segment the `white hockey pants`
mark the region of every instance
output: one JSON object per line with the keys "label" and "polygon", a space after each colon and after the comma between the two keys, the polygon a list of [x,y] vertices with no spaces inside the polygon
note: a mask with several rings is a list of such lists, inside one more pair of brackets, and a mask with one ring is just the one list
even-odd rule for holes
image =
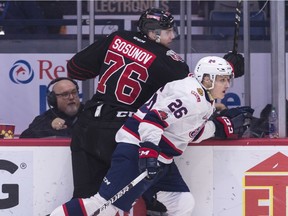
{"label": "white hockey pants", "polygon": [[165,205],[167,209],[167,212],[168,216],[191,216],[195,205],[195,201],[193,195],[189,192],[167,192],[161,191],[157,193],[157,200]]}

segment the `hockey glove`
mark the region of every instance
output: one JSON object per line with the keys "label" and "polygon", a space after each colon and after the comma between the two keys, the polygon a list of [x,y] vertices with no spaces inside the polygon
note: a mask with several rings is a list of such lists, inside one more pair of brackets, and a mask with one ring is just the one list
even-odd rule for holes
{"label": "hockey glove", "polygon": [[157,159],[159,154],[160,148],[156,145],[150,142],[142,142],[144,143],[140,143],[139,154],[139,163],[138,161],[139,170],[141,173],[145,171],[146,169],[148,172],[148,179],[152,179],[156,176],[159,171],[159,166],[158,161]]}
{"label": "hockey glove", "polygon": [[242,106],[244,107],[240,107],[229,109],[228,109],[221,111],[219,115],[215,117],[213,121],[216,127],[215,136],[215,137],[222,138],[232,138],[234,137],[241,138],[243,134],[250,126],[253,115],[254,110],[251,107],[247,106]]}
{"label": "hockey glove", "polygon": [[239,53],[230,52],[225,55],[224,56],[223,58],[229,62],[233,66],[234,76],[236,78],[240,77],[244,75],[244,57]]}

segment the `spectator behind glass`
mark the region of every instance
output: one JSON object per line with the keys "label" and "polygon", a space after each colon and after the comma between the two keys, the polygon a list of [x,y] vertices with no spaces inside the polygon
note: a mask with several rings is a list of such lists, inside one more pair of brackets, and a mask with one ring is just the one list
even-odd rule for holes
{"label": "spectator behind glass", "polygon": [[[52,20],[59,20],[63,19],[64,10],[61,2],[59,1],[38,1],[41,8],[43,12],[45,19]],[[64,26],[56,25],[50,25],[48,26],[47,26],[49,34],[59,34],[63,30]],[[55,22],[55,24],[57,24],[56,21]]]}
{"label": "spectator behind glass", "polygon": [[[5,20],[25,20],[23,21],[30,20],[45,19],[44,16],[43,12],[39,5],[36,1],[19,1],[9,0],[7,1],[1,1],[4,13],[3,14],[2,19]],[[5,34],[47,34],[48,32],[47,27],[42,25],[27,25],[20,22],[17,22],[22,24],[18,25],[15,26],[13,25],[4,26],[4,30]]]}
{"label": "spectator behind glass", "polygon": [[[80,102],[77,82],[69,78],[62,77],[51,81],[47,88],[47,101],[50,109],[35,118],[31,124],[29,125],[28,129],[24,130],[20,136],[20,138],[33,138],[56,137],[71,137],[72,127],[77,119],[78,114],[82,111],[83,106]],[[48,90],[52,86],[52,91]]]}

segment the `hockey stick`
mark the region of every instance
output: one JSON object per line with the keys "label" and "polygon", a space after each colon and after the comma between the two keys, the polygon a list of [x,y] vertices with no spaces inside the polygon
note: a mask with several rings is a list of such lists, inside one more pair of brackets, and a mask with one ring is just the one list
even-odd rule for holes
{"label": "hockey stick", "polygon": [[147,170],[146,170],[138,176],[122,189],[106,202],[104,205],[94,212],[92,216],[96,216],[98,215],[109,206],[119,199],[121,197],[132,188],[136,185],[148,175],[148,174]]}
{"label": "hockey stick", "polygon": [[227,53],[223,58],[230,62],[233,65],[234,73],[235,78],[240,77],[243,75],[244,75],[244,58],[241,54],[237,53],[238,51],[238,42],[239,32],[241,17],[241,0],[238,0],[236,8],[235,21],[234,37],[233,46],[232,52]]}
{"label": "hockey stick", "polygon": [[238,0],[236,10],[235,18],[235,22],[234,39],[233,48],[232,53],[237,54],[238,48],[238,41],[239,33],[239,29],[241,18],[241,0]]}

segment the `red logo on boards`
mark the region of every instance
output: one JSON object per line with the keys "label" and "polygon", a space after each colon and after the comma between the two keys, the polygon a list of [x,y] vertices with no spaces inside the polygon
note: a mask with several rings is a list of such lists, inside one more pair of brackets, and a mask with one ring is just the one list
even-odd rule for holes
{"label": "red logo on boards", "polygon": [[287,216],[286,211],[287,195],[286,191],[288,184],[288,157],[280,152],[278,152],[252,168],[246,171],[245,174],[243,183],[244,185],[244,216],[255,216],[259,215],[272,216]]}

